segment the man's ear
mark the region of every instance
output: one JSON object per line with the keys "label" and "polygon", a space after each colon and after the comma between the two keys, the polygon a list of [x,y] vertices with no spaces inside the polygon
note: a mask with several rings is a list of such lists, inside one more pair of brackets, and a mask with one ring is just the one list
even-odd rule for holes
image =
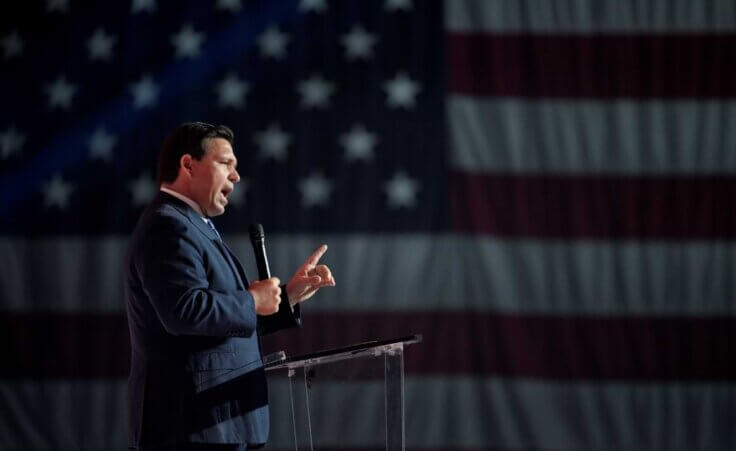
{"label": "man's ear", "polygon": [[180,169],[184,170],[185,171],[189,174],[191,175],[192,167],[192,158],[190,154],[184,154],[180,159]]}

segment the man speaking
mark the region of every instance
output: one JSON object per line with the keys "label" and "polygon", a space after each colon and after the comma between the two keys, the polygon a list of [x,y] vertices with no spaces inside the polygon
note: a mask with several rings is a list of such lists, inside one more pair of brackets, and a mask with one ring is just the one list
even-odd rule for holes
{"label": "man speaking", "polygon": [[300,325],[299,305],[324,286],[334,286],[335,282],[328,267],[317,263],[328,247],[323,244],[308,258],[284,287],[276,277],[250,282],[236,256],[222,240],[210,218],[224,213],[229,195],[240,178],[232,145],[234,133],[227,127],[194,122],[180,125],[165,139],[158,160],[158,180],[161,190],[142,215],[131,238],[125,260],[125,284],[131,347],[131,369],[128,383],[129,433],[130,447],[144,450],[242,450],[261,447],[267,441],[269,428],[267,389],[259,345],[259,334]]}

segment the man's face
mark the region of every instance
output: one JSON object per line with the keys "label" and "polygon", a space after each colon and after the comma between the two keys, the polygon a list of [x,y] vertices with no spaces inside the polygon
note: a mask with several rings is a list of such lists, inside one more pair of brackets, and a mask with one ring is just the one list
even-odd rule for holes
{"label": "man's face", "polygon": [[234,184],[239,181],[240,177],[236,169],[237,163],[231,144],[226,139],[220,138],[207,138],[204,143],[206,151],[200,161],[192,159],[190,186],[192,198],[202,209],[205,214],[210,217],[220,215],[224,212],[228,201],[226,196],[234,190]]}

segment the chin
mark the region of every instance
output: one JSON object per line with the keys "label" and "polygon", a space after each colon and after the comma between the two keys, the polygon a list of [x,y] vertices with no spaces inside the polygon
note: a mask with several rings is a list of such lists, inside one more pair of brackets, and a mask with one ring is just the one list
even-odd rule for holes
{"label": "chin", "polygon": [[207,215],[210,217],[213,217],[221,215],[225,212],[225,210],[224,206],[220,207],[218,206],[214,206],[207,211]]}

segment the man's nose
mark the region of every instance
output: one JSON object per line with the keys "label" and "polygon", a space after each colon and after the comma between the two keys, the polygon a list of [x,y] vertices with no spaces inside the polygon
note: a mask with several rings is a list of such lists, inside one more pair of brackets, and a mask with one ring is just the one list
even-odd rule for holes
{"label": "man's nose", "polygon": [[235,183],[239,182],[240,178],[238,171],[235,169],[233,169],[229,175],[229,180],[230,180],[234,183]]}

